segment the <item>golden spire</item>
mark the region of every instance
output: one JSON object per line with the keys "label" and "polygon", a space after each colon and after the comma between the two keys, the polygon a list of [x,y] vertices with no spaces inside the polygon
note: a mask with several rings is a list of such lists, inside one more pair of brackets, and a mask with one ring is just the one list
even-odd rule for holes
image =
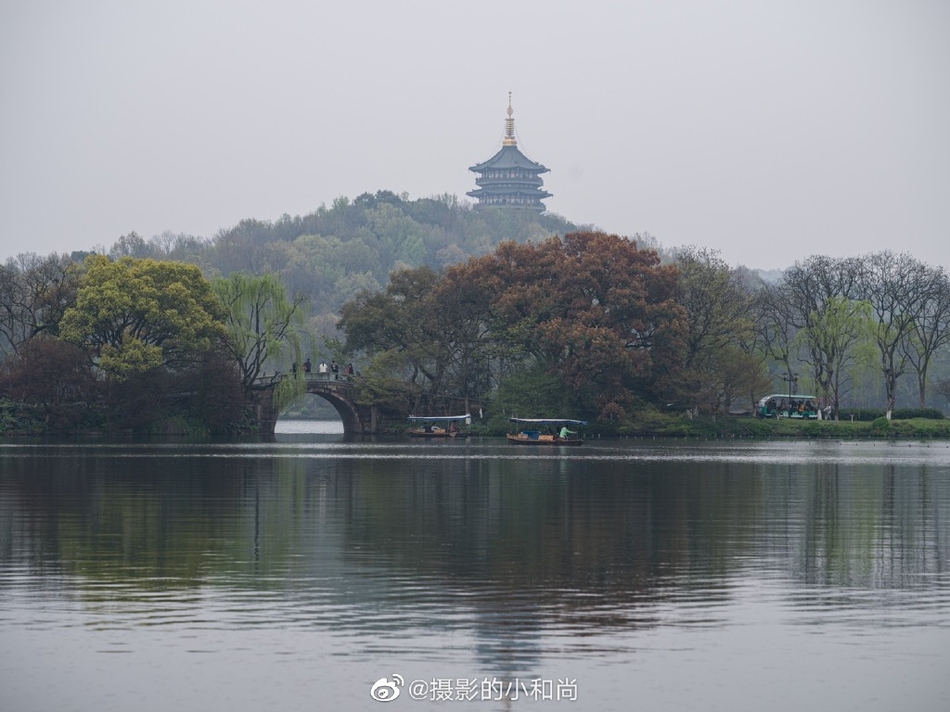
{"label": "golden spire", "polygon": [[503,141],[503,146],[516,146],[517,144],[514,132],[514,128],[513,109],[511,103],[511,93],[509,90],[509,103],[507,111],[508,118],[506,120],[506,130],[505,137]]}

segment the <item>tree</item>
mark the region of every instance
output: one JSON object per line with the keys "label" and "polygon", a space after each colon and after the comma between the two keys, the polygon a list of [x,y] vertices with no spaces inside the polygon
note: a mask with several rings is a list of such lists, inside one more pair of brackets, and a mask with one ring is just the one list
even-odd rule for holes
{"label": "tree", "polygon": [[839,368],[848,357],[847,352],[857,341],[858,322],[848,316],[857,317],[849,304],[859,296],[858,283],[861,271],[860,261],[855,259],[837,259],[824,256],[812,256],[804,262],[796,262],[785,274],[780,282],[777,299],[784,300],[786,311],[782,317],[789,320],[788,326],[796,332],[796,343],[802,346],[802,360],[811,367],[814,381],[826,403],[833,398],[833,383],[840,374]]}
{"label": "tree", "polygon": [[783,285],[764,285],[756,294],[753,307],[756,317],[756,336],[758,345],[767,357],[780,364],[788,380],[793,377],[793,359],[797,360],[796,352],[801,340],[796,340],[797,330],[792,301],[787,297]]}
{"label": "tree", "polygon": [[932,360],[939,350],[950,342],[950,280],[943,268],[936,268],[925,266],[922,276],[922,307],[912,326],[912,332],[902,345],[903,353],[917,375],[920,408],[925,408],[928,374]]}
{"label": "tree", "polygon": [[42,418],[45,427],[54,430],[70,430],[80,425],[84,417],[88,417],[89,405],[95,401],[98,389],[96,380],[81,350],[75,345],[43,335],[25,342],[14,357],[5,362],[0,370],[0,390],[6,397],[34,408]]}
{"label": "tree", "polygon": [[940,378],[935,385],[935,391],[940,395],[947,400],[949,406],[950,404],[950,378]]}
{"label": "tree", "polygon": [[79,278],[79,268],[68,256],[52,254],[46,257],[40,257],[33,253],[23,253],[0,267],[0,349],[8,355],[15,354],[24,343],[41,333],[56,335],[62,315],[75,301]]}
{"label": "tree", "polygon": [[833,405],[836,420],[840,403],[842,374],[847,366],[851,365],[860,354],[862,344],[867,343],[871,333],[871,316],[870,305],[865,301],[853,300],[842,297],[832,297],[826,301],[821,312],[811,316],[808,328],[801,330],[798,335],[806,344],[810,353],[819,353],[823,356],[821,373],[823,381],[817,382],[825,402]]}
{"label": "tree", "polygon": [[[395,389],[393,399],[404,400],[407,394],[440,393],[449,365],[448,345],[440,330],[439,308],[434,295],[441,276],[429,267],[395,270],[384,292],[363,291],[353,300],[342,307],[338,328],[345,333],[343,349],[349,353],[369,358],[371,362],[364,371],[368,383],[372,380],[379,392]],[[413,384],[408,390],[395,387],[395,382],[399,380]],[[385,378],[384,373],[396,379]]]}
{"label": "tree", "polygon": [[[744,345],[746,354],[751,354],[754,331],[752,305],[753,295],[742,283],[738,275],[715,252],[704,248],[689,247],[676,251],[675,261],[679,271],[677,286],[677,300],[686,310],[686,343],[683,383],[683,397],[693,404],[704,403],[714,408],[729,407],[732,396],[731,389],[727,384],[735,384],[737,375],[722,357],[724,353],[741,351]],[[754,365],[755,358],[743,358],[742,363],[756,371],[744,380],[750,383],[759,382],[764,367],[761,361]]]}
{"label": "tree", "polygon": [[604,420],[621,419],[636,397],[647,397],[671,386],[680,361],[683,312],[675,300],[676,268],[661,265],[654,250],[638,250],[635,242],[605,233],[573,233],[537,243],[504,242],[491,255],[475,258],[440,275],[426,268],[394,272],[385,293],[364,293],[343,307],[339,324],[346,334],[346,349],[374,356],[374,362],[403,369],[407,379],[433,392],[478,396],[513,373],[542,372],[554,376],[576,399]]}
{"label": "tree", "polygon": [[289,351],[291,360],[299,363],[301,359],[301,333],[304,327],[305,301],[301,294],[289,298],[280,277],[268,274],[253,276],[242,273],[233,273],[229,277],[216,279],[213,283],[213,288],[224,308],[228,349],[238,366],[244,390],[254,389],[268,362],[277,370],[276,362]]}
{"label": "tree", "polygon": [[224,336],[223,310],[209,283],[195,265],[125,257],[113,262],[101,254],[87,258],[74,306],[67,309],[60,323],[60,332],[63,339],[84,347],[98,367],[109,376],[119,380],[160,367],[172,368],[196,361]]}
{"label": "tree", "polygon": [[886,394],[886,416],[889,420],[896,403],[898,378],[904,373],[908,362],[908,341],[914,333],[915,326],[925,314],[930,292],[928,272],[923,264],[906,253],[897,255],[889,251],[868,255],[861,261],[860,282],[861,295],[870,305],[876,322],[875,340],[878,347]]}

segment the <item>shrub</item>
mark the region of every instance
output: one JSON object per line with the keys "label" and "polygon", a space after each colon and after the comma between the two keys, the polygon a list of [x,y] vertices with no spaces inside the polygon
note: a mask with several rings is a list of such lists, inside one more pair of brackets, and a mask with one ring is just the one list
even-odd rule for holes
{"label": "shrub", "polygon": [[852,409],[841,409],[839,412],[839,420],[845,421],[870,422],[886,416],[886,411],[883,409],[861,409],[856,408]]}
{"label": "shrub", "polygon": [[918,418],[937,420],[943,420],[945,416],[940,410],[933,408],[904,408],[900,409],[895,409],[892,414],[892,418],[896,420],[908,420]]}
{"label": "shrub", "polygon": [[55,432],[74,430],[81,427],[88,414],[89,406],[97,400],[98,385],[84,353],[78,347],[55,338],[38,336],[25,343],[15,357],[4,363],[0,373],[0,390],[8,398],[22,405],[24,413],[31,412],[43,425],[43,429]]}

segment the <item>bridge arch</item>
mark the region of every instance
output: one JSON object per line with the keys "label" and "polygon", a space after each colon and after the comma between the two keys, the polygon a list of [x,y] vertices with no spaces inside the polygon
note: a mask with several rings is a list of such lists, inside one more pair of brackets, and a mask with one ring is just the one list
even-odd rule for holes
{"label": "bridge arch", "polygon": [[[355,389],[352,382],[328,379],[328,374],[306,374],[306,392],[324,399],[335,409],[340,416],[345,434],[364,434],[375,433],[377,429],[376,408],[360,406],[355,403]],[[277,376],[269,380],[265,386],[255,391],[254,399],[255,415],[260,433],[273,435],[279,414],[273,403],[273,392],[281,377]]]}
{"label": "bridge arch", "polygon": [[308,380],[306,392],[321,398],[330,404],[339,415],[343,424],[344,433],[363,433],[372,432],[371,424],[364,421],[364,417],[353,400],[353,387],[329,381],[320,381]]}

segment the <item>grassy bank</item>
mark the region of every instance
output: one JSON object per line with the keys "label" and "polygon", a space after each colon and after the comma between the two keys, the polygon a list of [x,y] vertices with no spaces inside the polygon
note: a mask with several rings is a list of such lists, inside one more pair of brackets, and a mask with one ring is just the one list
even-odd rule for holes
{"label": "grassy bank", "polygon": [[950,419],[940,420],[917,418],[890,421],[880,418],[871,422],[843,421],[791,420],[787,419],[769,420],[747,417],[709,416],[692,418],[655,415],[648,418],[640,418],[618,429],[617,435],[666,437],[745,438],[871,439],[950,439]]}

